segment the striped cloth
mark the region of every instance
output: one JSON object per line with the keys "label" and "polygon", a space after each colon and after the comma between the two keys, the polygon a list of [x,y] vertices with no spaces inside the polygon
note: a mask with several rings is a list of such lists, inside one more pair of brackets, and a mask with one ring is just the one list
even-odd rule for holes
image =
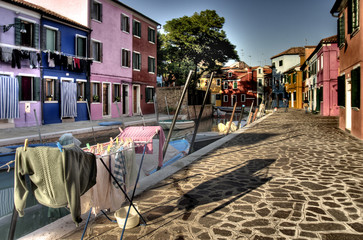
{"label": "striped cloth", "polygon": [[[121,133],[120,137],[124,140],[128,138],[130,138],[134,141],[138,141],[151,142],[147,144],[146,153],[152,153],[152,138],[157,134],[159,134],[159,151],[158,166],[162,168],[163,162],[163,147],[165,140],[165,136],[163,130],[160,126],[137,126],[133,127],[128,127]],[[143,150],[143,147],[138,148],[134,150],[138,153],[138,150]]]}
{"label": "striped cloth", "polygon": [[19,110],[19,86],[18,81],[16,78],[4,76],[0,76],[0,119],[9,119],[18,118],[20,117]]}
{"label": "striped cloth", "polygon": [[77,84],[71,82],[63,81],[61,85],[61,116],[62,118],[67,117],[77,117]]}

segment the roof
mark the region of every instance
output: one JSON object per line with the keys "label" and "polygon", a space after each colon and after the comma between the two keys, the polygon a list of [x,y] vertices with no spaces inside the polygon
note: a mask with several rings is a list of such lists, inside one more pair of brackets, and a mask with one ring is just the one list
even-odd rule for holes
{"label": "roof", "polygon": [[333,35],[335,36],[332,36],[322,39],[321,40],[315,49],[305,61],[303,65],[301,66],[304,67],[305,63],[311,59],[313,55],[314,56],[317,53],[322,46],[324,44],[337,43],[338,41],[337,35]]}
{"label": "roof", "polygon": [[300,67],[300,64],[298,64],[290,68],[283,73],[286,73],[292,72],[298,67]]}
{"label": "roof", "polygon": [[277,58],[277,57],[285,55],[304,55],[305,50],[304,47],[293,47],[289,49],[274,56],[269,59],[272,59]]}
{"label": "roof", "polygon": [[90,30],[90,28],[70,19],[52,11],[38,5],[22,0],[3,0],[6,2],[11,3],[15,5],[23,7],[28,9],[31,10],[39,12],[44,15],[55,18],[62,21],[66,22],[80,28],[82,28],[86,30]]}
{"label": "roof", "polygon": [[336,0],[330,12],[334,17],[334,13],[338,13],[338,14],[344,9],[347,4],[348,0]]}
{"label": "roof", "polygon": [[145,18],[149,20],[150,21],[151,21],[157,25],[161,25],[161,24],[152,19],[138,11],[130,7],[118,0],[111,0],[114,2],[132,11]]}

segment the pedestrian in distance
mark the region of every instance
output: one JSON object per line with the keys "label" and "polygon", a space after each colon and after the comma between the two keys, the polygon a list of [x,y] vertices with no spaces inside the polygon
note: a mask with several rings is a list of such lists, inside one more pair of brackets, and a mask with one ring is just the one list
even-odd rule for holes
{"label": "pedestrian in distance", "polygon": [[288,104],[289,104],[287,100],[287,98],[283,98],[283,103],[285,108],[285,112],[287,112],[288,108]]}
{"label": "pedestrian in distance", "polygon": [[303,106],[305,110],[306,115],[308,113],[309,101],[305,98],[303,105]]}

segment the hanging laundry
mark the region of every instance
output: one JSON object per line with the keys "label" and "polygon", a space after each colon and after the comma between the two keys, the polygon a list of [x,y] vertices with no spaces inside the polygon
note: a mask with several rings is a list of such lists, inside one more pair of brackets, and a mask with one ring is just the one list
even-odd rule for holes
{"label": "hanging laundry", "polygon": [[12,68],[15,68],[17,66],[19,70],[21,67],[21,52],[17,49],[13,49],[12,54]]}
{"label": "hanging laundry", "polygon": [[48,52],[47,55],[48,53],[48,67],[53,68],[55,67],[54,56],[52,53]]}
{"label": "hanging laundry", "polygon": [[62,62],[61,60],[62,56],[59,52],[55,52],[54,55],[54,59],[56,67],[57,66],[61,66]]}
{"label": "hanging laundry", "polygon": [[24,216],[24,210],[29,189],[27,189],[25,175],[29,175],[34,195],[40,204],[53,208],[68,207],[69,205],[72,218],[76,225],[82,221],[81,217],[81,206],[80,197],[96,184],[97,172],[95,155],[83,151],[77,146],[73,144],[64,146],[61,153],[58,148],[48,147],[40,147],[30,148],[29,146],[25,152],[23,148],[17,148],[16,152],[14,174],[14,201],[15,207],[18,212],[20,217]]}
{"label": "hanging laundry", "polygon": [[67,60],[68,60],[67,56],[63,55],[61,55],[61,64],[60,64],[63,70],[67,70]]}
{"label": "hanging laundry", "polygon": [[21,50],[21,59],[27,60],[30,59],[29,51],[23,50]]}
{"label": "hanging laundry", "polygon": [[30,52],[30,68],[37,68],[39,67],[38,62],[38,57],[36,52]]}
{"label": "hanging laundry", "polygon": [[73,58],[70,56],[68,56],[67,59],[67,70],[73,70]]}
{"label": "hanging laundry", "polygon": [[78,58],[73,58],[74,64],[74,69],[78,71],[81,69],[80,63],[80,59]]}
{"label": "hanging laundry", "polygon": [[17,78],[2,76],[0,79],[0,119],[10,119],[19,118],[19,86]]}
{"label": "hanging laundry", "polygon": [[12,48],[6,47],[2,47],[1,56],[1,61],[2,61],[6,63],[8,63],[12,62]]}

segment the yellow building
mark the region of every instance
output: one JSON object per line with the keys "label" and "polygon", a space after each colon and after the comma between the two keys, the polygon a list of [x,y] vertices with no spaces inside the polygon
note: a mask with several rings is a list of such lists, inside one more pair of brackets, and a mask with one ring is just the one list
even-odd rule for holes
{"label": "yellow building", "polygon": [[[217,106],[217,107],[222,105],[221,95],[222,75],[215,75],[217,76],[213,77],[212,82],[210,89],[211,93],[211,103],[213,106]],[[208,84],[209,79],[210,81],[210,74],[205,74],[207,75],[204,75],[200,78],[199,83],[197,87],[198,90],[202,90],[206,91]]]}
{"label": "yellow building", "polygon": [[295,66],[284,72],[285,80],[285,89],[289,96],[289,107],[291,108],[302,109],[303,99],[302,76],[303,78],[302,72],[300,69],[300,64]]}

